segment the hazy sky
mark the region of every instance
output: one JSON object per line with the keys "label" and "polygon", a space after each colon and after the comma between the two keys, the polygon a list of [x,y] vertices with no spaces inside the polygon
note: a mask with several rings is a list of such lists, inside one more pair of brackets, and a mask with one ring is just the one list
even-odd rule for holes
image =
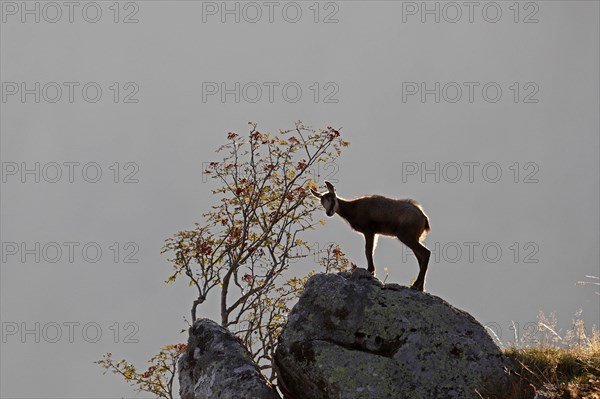
{"label": "hazy sky", "polygon": [[[418,199],[431,219],[432,230],[425,243],[433,250],[425,289],[495,328],[504,344],[513,340],[512,321],[522,337],[540,312],[556,312],[563,334],[579,307],[588,326],[600,324],[600,300],[591,286],[575,286],[586,275],[599,275],[599,5],[598,1],[462,2],[321,1],[277,2],[123,1],[71,2],[1,1],[1,243],[1,398],[85,398],[150,397],[134,393],[118,376],[106,375],[92,362],[108,351],[141,365],[164,344],[186,341],[184,316],[188,316],[194,292],[183,283],[164,285],[172,267],[160,253],[165,238],[198,222],[214,200],[201,165],[219,158],[214,153],[229,131],[248,132],[247,121],[255,121],[263,131],[292,127],[296,119],[314,127],[339,126],[351,145],[334,165],[322,165],[322,175],[335,183],[340,196],[347,198],[372,193]],[[381,238],[374,257],[380,278],[389,267],[388,281],[409,284],[418,272],[415,258],[396,240]],[[337,217],[305,237],[317,247],[336,239],[353,262],[365,265],[363,239]],[[315,267],[314,258],[297,264],[300,275]],[[199,311],[203,316],[218,317],[211,301]]]}

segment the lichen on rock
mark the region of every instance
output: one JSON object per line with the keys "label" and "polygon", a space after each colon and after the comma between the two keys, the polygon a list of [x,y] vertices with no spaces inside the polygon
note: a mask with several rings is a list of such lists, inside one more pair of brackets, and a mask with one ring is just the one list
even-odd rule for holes
{"label": "lichen on rock", "polygon": [[506,361],[484,328],[469,314],[453,307],[438,297],[394,284],[385,285],[364,269],[358,269],[351,273],[315,275],[308,280],[303,294],[293,309],[279,342],[275,358],[279,378],[277,383],[287,399],[325,399],[392,398],[396,399],[443,398],[478,398],[476,391],[491,382],[497,383],[505,377]]}
{"label": "lichen on rock", "polygon": [[251,354],[233,334],[216,323],[208,319],[198,319],[190,329],[187,351],[180,359],[178,364],[181,399],[280,399],[274,388],[270,386],[253,361]]}

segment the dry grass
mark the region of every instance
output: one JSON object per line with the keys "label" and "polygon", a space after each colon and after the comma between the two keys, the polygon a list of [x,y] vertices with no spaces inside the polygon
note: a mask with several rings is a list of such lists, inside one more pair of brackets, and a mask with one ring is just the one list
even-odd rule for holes
{"label": "dry grass", "polygon": [[514,344],[504,349],[504,354],[513,363],[509,386],[493,387],[486,390],[485,394],[480,394],[481,398],[492,399],[533,399],[536,394],[543,394],[543,398],[580,399],[600,399],[600,331],[595,327],[588,335],[578,312],[571,328],[563,337],[556,332],[556,318],[552,315],[547,318],[542,312],[538,318],[538,333],[534,340],[518,346]]}

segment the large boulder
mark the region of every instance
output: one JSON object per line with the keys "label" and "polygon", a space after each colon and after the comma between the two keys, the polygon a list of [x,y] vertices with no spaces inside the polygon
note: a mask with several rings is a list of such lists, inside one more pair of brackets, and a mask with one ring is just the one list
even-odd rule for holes
{"label": "large boulder", "polygon": [[181,399],[279,399],[280,397],[264,378],[253,361],[251,355],[238,339],[227,330],[209,319],[198,319],[190,329],[187,351],[180,359],[178,364],[180,388]]}
{"label": "large boulder", "polygon": [[315,275],[308,280],[303,294],[290,314],[288,323],[281,336],[275,357],[278,374],[278,385],[286,399],[331,399],[384,398],[403,399],[479,398],[478,391],[488,384],[496,385],[504,380],[505,359],[484,328],[470,315],[453,307],[438,297],[394,284],[383,284],[363,268],[350,273]]}

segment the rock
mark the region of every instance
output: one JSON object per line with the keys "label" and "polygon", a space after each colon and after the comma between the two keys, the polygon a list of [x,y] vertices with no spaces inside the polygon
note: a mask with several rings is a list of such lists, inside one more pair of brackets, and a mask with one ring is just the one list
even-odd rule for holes
{"label": "rock", "polygon": [[470,315],[453,307],[438,297],[394,284],[383,284],[363,268],[350,273],[315,275],[308,280],[303,294],[291,312],[288,322],[280,338],[275,358],[278,375],[278,385],[286,399],[309,399],[408,398],[412,399],[451,398],[480,398],[476,391],[485,385],[502,383],[507,362],[484,328]]}
{"label": "rock", "polygon": [[190,329],[187,351],[180,359],[178,364],[180,388],[181,399],[279,399],[279,396],[262,375],[253,361],[250,354],[237,338],[226,329],[208,319],[198,319]]}

